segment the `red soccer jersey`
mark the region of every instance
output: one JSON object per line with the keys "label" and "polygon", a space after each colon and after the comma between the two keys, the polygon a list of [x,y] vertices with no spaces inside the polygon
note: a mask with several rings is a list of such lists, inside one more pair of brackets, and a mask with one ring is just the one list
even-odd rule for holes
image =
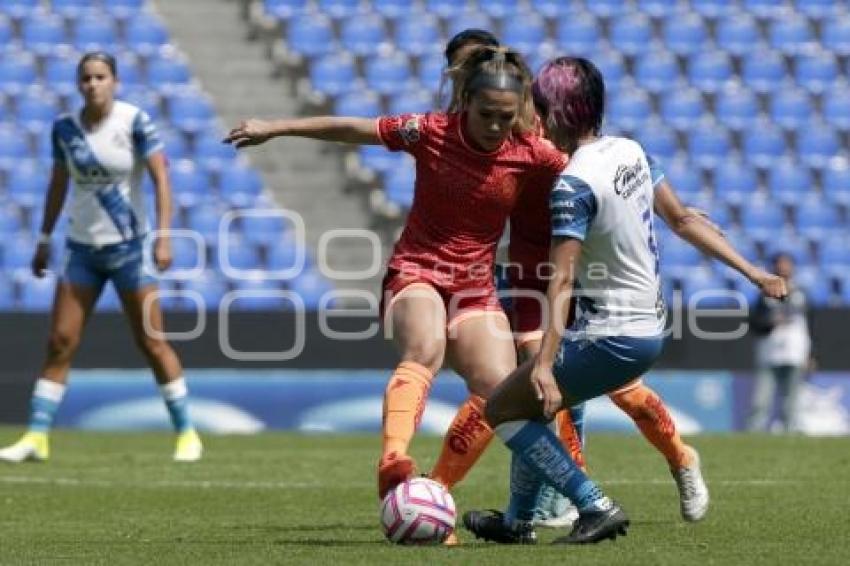
{"label": "red soccer jersey", "polygon": [[486,153],[475,150],[466,142],[462,129],[462,114],[429,113],[382,117],[377,120],[378,135],[388,149],[409,152],[416,161],[416,179],[413,203],[403,232],[388,263],[388,268],[416,276],[451,292],[492,287],[495,250],[508,216],[518,201],[528,198],[545,198],[548,206],[548,193],[566,161],[564,156],[543,139],[532,134],[511,136],[497,151]]}

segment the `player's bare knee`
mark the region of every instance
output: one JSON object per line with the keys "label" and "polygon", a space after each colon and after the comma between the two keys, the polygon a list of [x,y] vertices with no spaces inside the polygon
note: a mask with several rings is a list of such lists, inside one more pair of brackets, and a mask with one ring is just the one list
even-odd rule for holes
{"label": "player's bare knee", "polygon": [[442,366],[444,355],[444,348],[439,344],[415,344],[407,346],[402,354],[403,361],[411,361],[428,368],[431,372],[436,373]]}
{"label": "player's bare knee", "polygon": [[79,337],[71,333],[59,330],[51,332],[48,341],[48,357],[53,360],[62,359],[66,359],[72,356],[79,344]]}

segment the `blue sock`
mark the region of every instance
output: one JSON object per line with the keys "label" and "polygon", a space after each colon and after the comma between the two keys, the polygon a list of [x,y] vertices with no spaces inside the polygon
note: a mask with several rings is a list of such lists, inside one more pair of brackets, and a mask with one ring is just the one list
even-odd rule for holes
{"label": "blue sock", "polygon": [[189,416],[188,409],[188,390],[184,378],[181,377],[164,385],[160,386],[161,392],[171,419],[172,425],[177,433],[181,433],[194,428]]}
{"label": "blue sock", "polygon": [[[535,421],[511,421],[497,426],[495,430],[509,448],[530,468],[534,470],[540,480],[549,482],[561,493],[566,496],[582,511],[593,507],[596,503],[605,498],[604,494],[598,486],[586,476],[570,457],[555,434],[545,424]],[[536,498],[531,509],[520,508],[514,512],[519,516],[532,511]],[[516,502],[521,505],[531,500],[523,498]]]}
{"label": "blue sock", "polygon": [[47,433],[51,426],[64,394],[65,386],[61,384],[42,378],[37,380],[31,400],[28,429],[33,432]]}
{"label": "blue sock", "polygon": [[585,403],[580,403],[569,408],[569,413],[578,437],[581,443],[582,449],[584,449],[586,440],[585,435]]}
{"label": "blue sock", "polygon": [[511,460],[510,489],[510,500],[505,516],[505,524],[512,525],[515,520],[529,521],[534,518],[535,510],[539,504],[543,483],[536,472],[514,453]]}

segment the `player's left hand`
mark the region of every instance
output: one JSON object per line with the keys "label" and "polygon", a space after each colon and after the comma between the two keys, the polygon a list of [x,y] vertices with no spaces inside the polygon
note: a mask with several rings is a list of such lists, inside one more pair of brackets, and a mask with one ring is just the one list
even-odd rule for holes
{"label": "player's left hand", "polygon": [[153,254],[154,263],[159,271],[165,271],[171,266],[173,259],[171,244],[170,238],[165,237],[160,237],[156,239]]}
{"label": "player's left hand", "polygon": [[532,370],[530,380],[536,396],[538,400],[542,402],[543,406],[543,413],[546,419],[551,419],[562,407],[563,401],[562,396],[550,367],[535,365]]}
{"label": "player's left hand", "polygon": [[272,129],[270,123],[267,121],[256,119],[250,119],[241,122],[237,127],[232,129],[222,142],[233,144],[238,148],[247,146],[258,145],[263,143],[272,137]]}
{"label": "player's left hand", "polygon": [[781,300],[786,298],[788,293],[786,280],[779,276],[765,272],[761,272],[753,279],[753,283],[757,285],[762,293],[768,297]]}

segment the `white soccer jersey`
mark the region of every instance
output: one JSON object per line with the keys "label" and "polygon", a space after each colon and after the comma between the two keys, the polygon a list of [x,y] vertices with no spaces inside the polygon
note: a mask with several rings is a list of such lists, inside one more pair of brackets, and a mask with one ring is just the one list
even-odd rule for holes
{"label": "white soccer jersey", "polygon": [[72,181],[72,201],[70,205],[70,222],[68,238],[76,242],[98,246],[113,244],[143,236],[149,229],[141,188],[146,158],[163,147],[155,127],[148,115],[138,108],[127,103],[115,101],[109,116],[92,131],[85,131],[80,121],[79,113],[62,115],[54,122],[52,133],[53,159],[66,166]]}
{"label": "white soccer jersey", "polygon": [[662,332],[665,320],[665,308],[660,294],[659,261],[653,226],[654,188],[663,176],[653,161],[648,158],[639,144],[629,139],[605,136],[592,143],[578,147],[551,193],[552,237],[571,237],[584,241],[575,274],[578,303],[574,330],[589,337],[622,335],[639,337],[654,336]]}

